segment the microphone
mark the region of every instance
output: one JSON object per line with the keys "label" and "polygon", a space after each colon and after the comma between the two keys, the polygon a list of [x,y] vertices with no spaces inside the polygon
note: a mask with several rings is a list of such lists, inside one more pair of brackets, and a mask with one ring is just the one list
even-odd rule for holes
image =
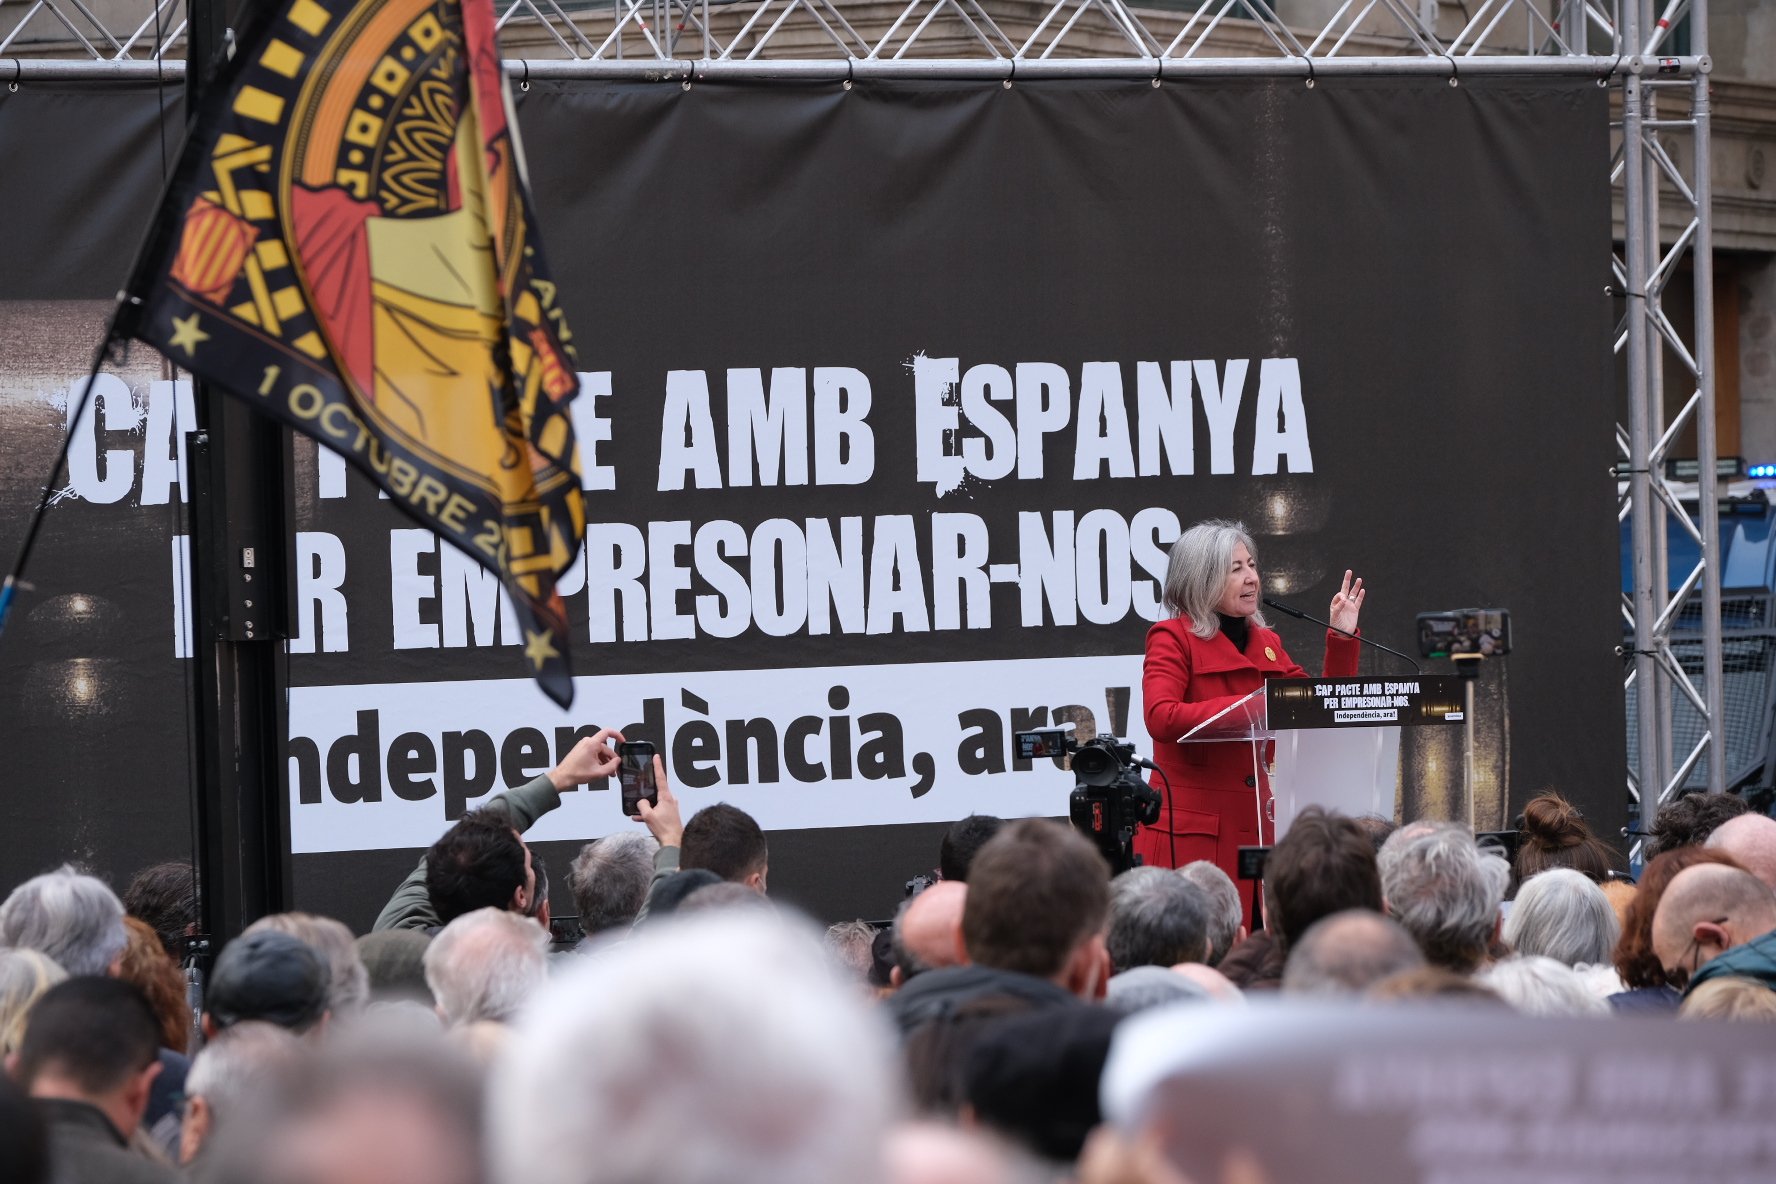
{"label": "microphone", "polygon": [[1265,596],[1261,602],[1266,606],[1290,616],[1320,625],[1344,636],[1350,637],[1364,644],[1404,660],[1420,675],[1424,673],[1418,662],[1406,654],[1371,640],[1365,637],[1339,629],[1329,622]]}

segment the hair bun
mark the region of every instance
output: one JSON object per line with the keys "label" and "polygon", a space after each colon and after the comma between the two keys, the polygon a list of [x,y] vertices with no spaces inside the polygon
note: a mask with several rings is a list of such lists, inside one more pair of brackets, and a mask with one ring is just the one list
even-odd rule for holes
{"label": "hair bun", "polygon": [[1537,796],[1526,805],[1523,815],[1522,833],[1526,838],[1544,849],[1561,849],[1577,846],[1591,836],[1581,812],[1572,804],[1552,791]]}

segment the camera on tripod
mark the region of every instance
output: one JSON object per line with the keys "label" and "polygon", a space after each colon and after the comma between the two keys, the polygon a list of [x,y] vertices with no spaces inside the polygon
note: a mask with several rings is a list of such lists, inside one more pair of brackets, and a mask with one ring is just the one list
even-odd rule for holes
{"label": "camera on tripod", "polygon": [[1058,767],[1069,755],[1076,783],[1068,801],[1071,824],[1094,841],[1116,875],[1141,863],[1132,846],[1137,827],[1157,823],[1162,803],[1161,795],[1141,779],[1134,747],[1112,735],[1099,735],[1082,744],[1074,739],[1069,729],[1054,728],[1014,733],[1015,754],[1019,759],[1052,758]]}

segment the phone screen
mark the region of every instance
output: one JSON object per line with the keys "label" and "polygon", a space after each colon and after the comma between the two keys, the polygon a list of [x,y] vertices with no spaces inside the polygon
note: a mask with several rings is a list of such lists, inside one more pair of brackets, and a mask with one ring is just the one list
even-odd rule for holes
{"label": "phone screen", "polygon": [[658,803],[658,796],[653,767],[655,748],[649,741],[623,742],[617,746],[620,763],[619,779],[623,814],[633,817],[639,815],[639,803],[644,800],[653,805]]}

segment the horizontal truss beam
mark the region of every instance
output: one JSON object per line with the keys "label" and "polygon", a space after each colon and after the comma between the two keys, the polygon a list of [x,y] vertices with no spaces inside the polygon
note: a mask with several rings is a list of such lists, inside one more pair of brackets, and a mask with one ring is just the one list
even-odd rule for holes
{"label": "horizontal truss beam", "polygon": [[[1054,78],[1123,79],[1401,77],[1469,78],[1487,76],[1592,77],[1602,82],[1621,77],[1689,78],[1710,72],[1713,63],[1706,57],[1502,55],[1481,57],[1377,57],[1174,59],[1155,57],[1035,59],[879,59],[855,58],[754,60],[678,59],[513,59],[503,63],[510,77],[521,80],[767,81],[942,79],[1004,80]],[[182,60],[0,59],[0,81],[9,87],[39,81],[183,80],[186,65]]]}

